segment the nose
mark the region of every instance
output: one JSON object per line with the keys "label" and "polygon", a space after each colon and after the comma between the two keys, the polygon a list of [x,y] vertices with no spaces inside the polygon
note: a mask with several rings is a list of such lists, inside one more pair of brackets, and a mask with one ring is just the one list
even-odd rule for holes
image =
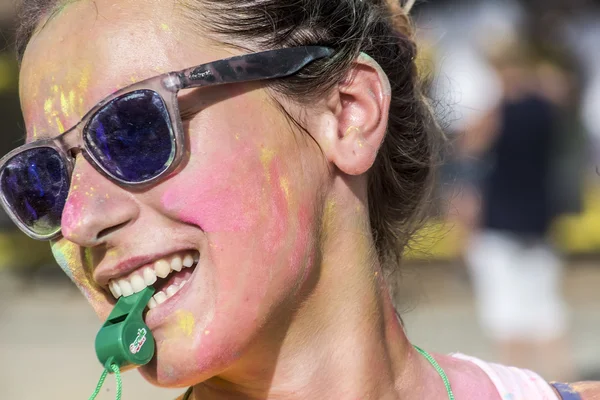
{"label": "nose", "polygon": [[83,156],[79,155],[75,165],[70,191],[63,211],[61,224],[63,237],[74,243],[84,247],[93,247],[110,240],[114,240],[118,235],[123,234],[124,228],[138,217],[139,209],[133,194],[123,189],[95,170]]}

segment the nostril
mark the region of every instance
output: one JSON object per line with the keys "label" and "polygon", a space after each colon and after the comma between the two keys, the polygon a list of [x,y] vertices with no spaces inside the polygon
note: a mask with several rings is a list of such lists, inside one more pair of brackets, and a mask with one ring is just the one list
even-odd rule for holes
{"label": "nostril", "polygon": [[127,225],[129,221],[122,223],[105,229],[99,232],[96,238],[98,240],[102,239],[114,232],[115,232]]}

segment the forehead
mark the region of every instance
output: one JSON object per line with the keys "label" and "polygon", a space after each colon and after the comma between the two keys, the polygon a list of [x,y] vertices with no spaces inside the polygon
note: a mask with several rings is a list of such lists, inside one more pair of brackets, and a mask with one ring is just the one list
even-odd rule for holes
{"label": "forehead", "polygon": [[123,87],[149,77],[209,61],[217,56],[199,40],[180,40],[184,36],[172,1],[158,0],[129,0],[116,2],[107,0],[81,0],[65,7],[45,25],[29,44],[22,63],[20,81],[20,95],[29,141],[45,137],[55,136],[77,123],[86,112],[106,96]]}

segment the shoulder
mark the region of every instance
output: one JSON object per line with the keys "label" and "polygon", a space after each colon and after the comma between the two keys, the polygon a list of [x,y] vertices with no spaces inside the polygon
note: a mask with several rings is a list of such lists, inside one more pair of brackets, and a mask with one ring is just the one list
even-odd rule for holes
{"label": "shoulder", "polygon": [[570,400],[572,399],[564,395],[572,395],[573,400],[600,400],[600,382],[579,382],[577,383],[573,383],[566,385],[568,389],[562,394],[564,400]]}

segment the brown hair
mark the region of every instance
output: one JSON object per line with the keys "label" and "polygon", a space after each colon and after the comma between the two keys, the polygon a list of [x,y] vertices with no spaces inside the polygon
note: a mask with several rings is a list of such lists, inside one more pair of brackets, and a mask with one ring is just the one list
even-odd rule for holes
{"label": "brown hair", "polygon": [[[200,26],[215,36],[217,40],[232,46],[247,48],[249,42],[254,50],[310,45],[324,45],[336,49],[334,57],[313,63],[296,76],[277,81],[272,86],[274,90],[299,102],[307,102],[324,94],[344,80],[360,53],[365,52],[378,62],[390,79],[392,94],[388,131],[369,176],[368,194],[370,222],[378,256],[386,272],[397,270],[404,248],[425,214],[423,210],[433,183],[433,174],[440,152],[437,145],[440,136],[430,108],[422,93],[415,61],[417,49],[413,36],[413,28],[406,9],[411,7],[415,0],[409,0],[404,8],[395,0],[175,0],[182,17],[192,26]],[[17,41],[19,57],[23,56],[25,48],[38,26],[63,0],[22,0],[19,13],[21,20]]]}

